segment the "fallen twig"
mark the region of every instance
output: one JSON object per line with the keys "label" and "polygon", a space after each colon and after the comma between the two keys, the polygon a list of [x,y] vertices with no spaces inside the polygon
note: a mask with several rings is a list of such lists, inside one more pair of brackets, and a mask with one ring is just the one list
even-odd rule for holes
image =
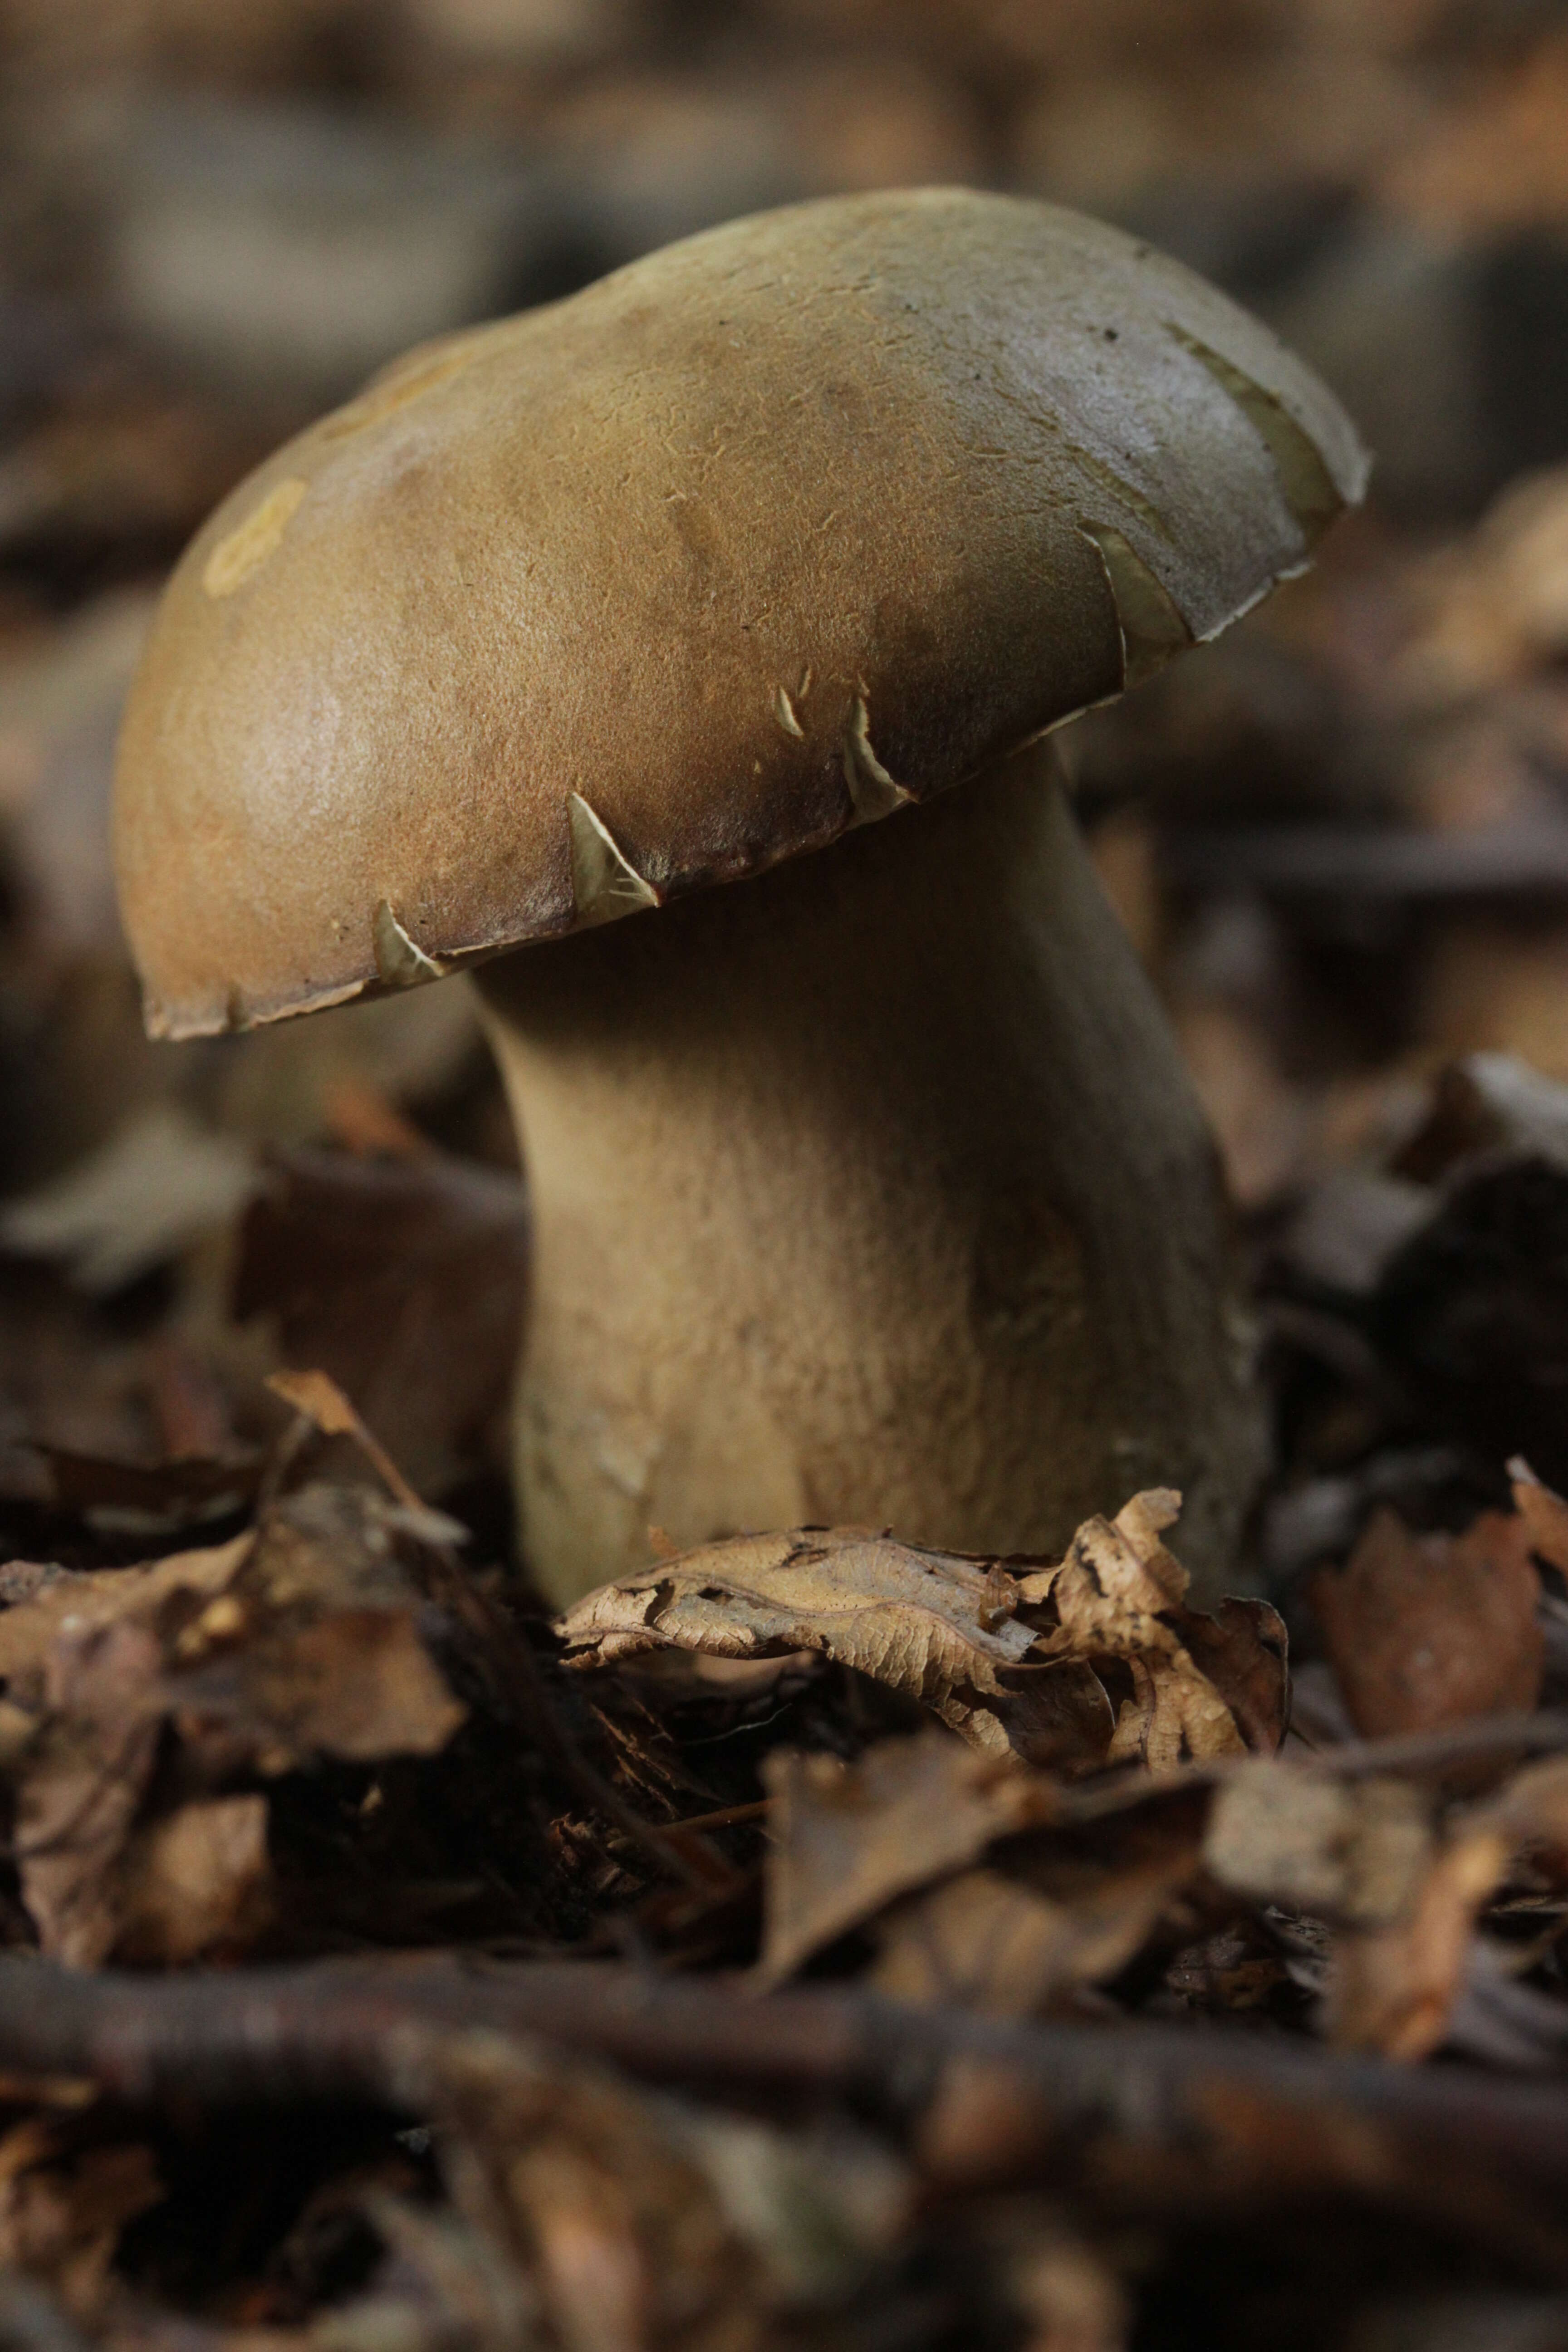
{"label": "fallen twig", "polygon": [[956,2187],[1048,2178],[1058,2191],[1163,2210],[1345,2191],[1427,2213],[1463,2210],[1472,2224],[1568,2260],[1552,2216],[1568,2187],[1568,2102],[1558,2089],[1331,2056],[1278,2041],[1177,2027],[1060,2023],[1007,2026],[950,2011],[910,2011],[859,1992],[809,1987],[760,1999],[733,1979],[658,1978],[617,1963],[463,1963],[445,1956],[160,1979],[74,1972],[32,1959],[0,1958],[0,2068],[88,2080],[132,2105],[285,2105],[346,2097],[405,2106],[455,2040],[482,2030],[533,2039],[617,2063],[640,2078],[731,2097],[842,2097],[909,2131],[929,2174]]}

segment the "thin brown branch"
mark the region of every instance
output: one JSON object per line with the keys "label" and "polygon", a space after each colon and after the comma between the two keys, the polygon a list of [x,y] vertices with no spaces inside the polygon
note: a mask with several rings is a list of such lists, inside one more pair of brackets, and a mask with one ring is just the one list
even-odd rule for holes
{"label": "thin brown branch", "polygon": [[1291,1759],[1302,1769],[1344,1777],[1361,1777],[1387,1772],[1418,1774],[1444,1769],[1453,1762],[1493,1755],[1548,1753],[1568,1748],[1568,1713],[1548,1711],[1476,1717],[1425,1731],[1315,1748],[1310,1757]]}
{"label": "thin brown branch", "polygon": [[1458,2200],[1479,2226],[1547,2240],[1568,2184],[1568,2102],[1559,2086],[1506,2083],[1455,2069],[1409,2070],[1250,2036],[1170,2026],[1000,2025],[953,2012],[916,2012],[838,1988],[806,1988],[763,1998],[737,1980],[658,1978],[626,1966],[583,1962],[466,1965],[449,1958],[343,1962],[163,1979],[82,1974],[14,1957],[0,1959],[0,2068],[89,2080],[132,2104],[233,2105],[363,2097],[404,2107],[457,2035],[495,2030],[616,2062],[641,2078],[741,2099],[835,2095],[908,2129],[929,2173],[952,2186],[1048,2179],[1058,2192],[1161,2210],[1348,2191],[1409,2210],[1452,2214]]}

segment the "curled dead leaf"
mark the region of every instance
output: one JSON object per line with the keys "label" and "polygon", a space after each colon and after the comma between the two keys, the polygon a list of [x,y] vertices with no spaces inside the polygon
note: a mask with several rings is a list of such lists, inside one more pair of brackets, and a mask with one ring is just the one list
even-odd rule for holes
{"label": "curled dead leaf", "polygon": [[733,1539],[700,1549],[587,1595],[559,1622],[571,1667],[596,1667],[667,1646],[742,1659],[816,1650],[923,1703],[973,1746],[998,1756],[1013,1751],[1037,1760],[1103,1750],[1110,1730],[1109,1707],[1094,1679],[1073,1659],[1049,1673],[1008,1681],[1034,1643],[1034,1629],[1016,1618],[984,1625],[981,1612],[990,1612],[989,1562],[918,1549],[855,1530],[802,1530]]}
{"label": "curled dead leaf", "polygon": [[1021,1597],[1031,1608],[1054,1610],[1058,1623],[1037,1645],[1039,1655],[1119,1660],[1130,1674],[1134,1692],[1120,1711],[1107,1760],[1143,1762],[1152,1771],[1245,1752],[1251,1746],[1271,1752],[1283,1736],[1288,1703],[1285,1628],[1266,1602],[1227,1600],[1218,1620],[1186,1609],[1187,1575],[1162,1538],[1179,1511],[1180,1497],[1169,1490],[1153,1490],[1132,1497],[1112,1522],[1097,1517],[1080,1526],[1060,1567],[1021,1579]]}

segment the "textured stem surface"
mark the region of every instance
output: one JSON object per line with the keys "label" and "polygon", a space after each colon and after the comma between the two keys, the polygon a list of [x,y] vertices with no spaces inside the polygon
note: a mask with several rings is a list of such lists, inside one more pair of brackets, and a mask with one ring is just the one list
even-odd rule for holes
{"label": "textured stem surface", "polygon": [[1180,1486],[1188,1498],[1178,1549],[1211,1593],[1226,1573],[1262,1457],[1211,1144],[1152,993],[1100,890],[1047,756],[1036,751],[922,810],[909,811],[764,876],[486,967],[479,981],[525,1151],[536,1221],[536,1290],[518,1394],[516,1456],[528,1557],[546,1591],[561,1603],[647,1560],[650,1524],[684,1546],[738,1530],[814,1522],[889,1525],[906,1538],[973,1551],[1057,1550],[1083,1517],[1155,1483]]}

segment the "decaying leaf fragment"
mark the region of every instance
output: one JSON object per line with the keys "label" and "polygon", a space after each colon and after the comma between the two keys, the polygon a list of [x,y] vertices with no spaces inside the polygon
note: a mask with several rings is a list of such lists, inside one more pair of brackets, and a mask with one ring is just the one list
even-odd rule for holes
{"label": "decaying leaf fragment", "polygon": [[[25,2276],[46,2285],[73,2319],[85,2324],[98,2315],[121,2232],[130,2221],[162,2200],[163,2195],[150,2150],[139,2145],[98,2147],[72,2155],[59,2128],[40,2116],[16,2126],[0,2139],[0,2275]],[[74,2333],[61,2329],[62,2339],[75,2341]]]}
{"label": "decaying leaf fragment", "polygon": [[1191,1774],[1156,1783],[1142,1775],[1080,1794],[1010,1759],[988,1759],[934,1727],[917,1737],[883,1739],[851,1765],[827,1755],[775,1752],[765,1770],[772,1800],[760,1979],[776,1983],[852,1927],[868,1928],[880,1953],[871,1980],[889,1997],[914,2004],[952,2003],[1000,2014],[1030,2015],[1072,1988],[1115,1974],[1142,1946],[1174,1895],[1201,1874],[1204,1819],[1215,1784],[1213,1774]]}
{"label": "decaying leaf fragment", "polygon": [[1177,1848],[1162,1859],[1112,1872],[1068,1903],[990,1869],[970,1870],[893,1908],[878,1928],[879,1955],[870,1981],[885,1996],[914,2006],[963,2006],[993,2015],[1024,2017],[1037,2013],[1078,1985],[1097,1983],[1116,1974],[1140,1951],[1172,1895],[1193,1873],[1191,1853]]}
{"label": "decaying leaf fragment", "polygon": [[1312,1600],[1331,1662],[1355,1727],[1368,1738],[1427,1729],[1471,1717],[1532,1709],[1541,1690],[1543,1647],[1536,1613],[1540,1590],[1530,1523],[1523,1516],[1485,1511],[1461,1534],[1414,1533],[1394,1511],[1383,1507],[1372,1517],[1343,1570],[1323,1570],[1312,1582]]}
{"label": "decaying leaf fragment", "polygon": [[[216,1549],[182,1553],[143,1568],[90,1573],[12,1568],[4,1580],[16,1598],[0,1612],[0,1769],[15,1787],[16,1859],[22,1895],[46,1953],[88,1967],[112,1955],[174,1964],[248,1937],[265,1916],[268,1877],[265,1796],[232,1787],[237,1773],[273,1776],[314,1755],[355,1759],[439,1750],[463,1717],[417,1632],[418,1593],[398,1558],[390,1512],[355,1488],[307,1488],[276,1506],[257,1531]],[[158,1775],[178,1799],[155,1798],[154,1769],[172,1738],[179,1769]]]}
{"label": "decaying leaf fragment", "polygon": [[876,1914],[891,1899],[975,1860],[996,1836],[1052,1813],[1050,1786],[989,1760],[934,1727],[916,1738],[881,1740],[852,1766],[830,1756],[776,1750],[763,1769],[773,1808],[762,1976],[773,1982],[788,1975],[809,1955]]}
{"label": "decaying leaf fragment", "polygon": [[1252,1759],[1228,1774],[1215,1793],[1204,1842],[1204,1860],[1215,1877],[1238,1894],[1345,1925],[1380,1928],[1405,1916],[1417,1901],[1430,1869],[1436,1846],[1429,1802],[1421,1790],[1405,1781],[1377,1776],[1352,1781],[1264,1759]]}
{"label": "decaying leaf fragment", "polygon": [[[1278,1745],[1286,1717],[1285,1632],[1263,1602],[1228,1602],[1217,1620],[1185,1609],[1186,1575],[1160,1538],[1176,1516],[1180,1497],[1163,1490],[1134,1497],[1114,1521],[1087,1521],[1060,1564],[1046,1566],[931,1551],[853,1529],[805,1529],[730,1539],[663,1562],[589,1595],[558,1622],[571,1667],[595,1668],[663,1648],[746,1659],[813,1650],[921,1701],[977,1749],[1070,1770],[1135,1759],[1155,1768]],[[1096,1664],[1114,1662],[1134,1686],[1116,1719]]]}
{"label": "decaying leaf fragment", "polygon": [[435,2125],[447,2185],[458,2218],[500,2272],[522,2270],[548,2316],[552,2341],[595,2352],[750,2352],[760,2333],[759,2266],[694,2158],[648,2097],[600,2067],[531,2053],[509,2038],[476,2031],[429,2053],[409,2051],[410,2095]]}
{"label": "decaying leaf fragment", "polygon": [[1442,2044],[1471,1958],[1477,1919],[1521,1853],[1531,1852],[1552,1862],[1554,1874],[1568,1881],[1568,1759],[1554,1758],[1520,1771],[1490,1799],[1464,1809],[1450,1820],[1403,1916],[1363,1933],[1342,1937],[1336,1946],[1326,2008],[1329,2034],[1339,2045],[1406,2061],[1419,2060]]}
{"label": "decaying leaf fragment", "polygon": [[284,1770],[312,1753],[360,1761],[392,1753],[434,1754],[451,1738],[463,1716],[423,1644],[416,1625],[417,1598],[400,1563],[384,1513],[356,1489],[322,1485],[289,1498],[267,1519],[226,1592],[182,1631],[169,1688],[187,1738],[242,1743],[267,1772]]}
{"label": "decaying leaf fragment", "polygon": [[23,1900],[35,1922],[43,1951],[81,1967],[105,1958],[119,1937],[120,1913],[117,1865],[131,1837],[154,1765],[162,1722],[160,1649],[151,1631],[128,1620],[84,1630],[67,1618],[44,1661],[38,1734],[26,1750],[16,1795],[16,1860]]}

